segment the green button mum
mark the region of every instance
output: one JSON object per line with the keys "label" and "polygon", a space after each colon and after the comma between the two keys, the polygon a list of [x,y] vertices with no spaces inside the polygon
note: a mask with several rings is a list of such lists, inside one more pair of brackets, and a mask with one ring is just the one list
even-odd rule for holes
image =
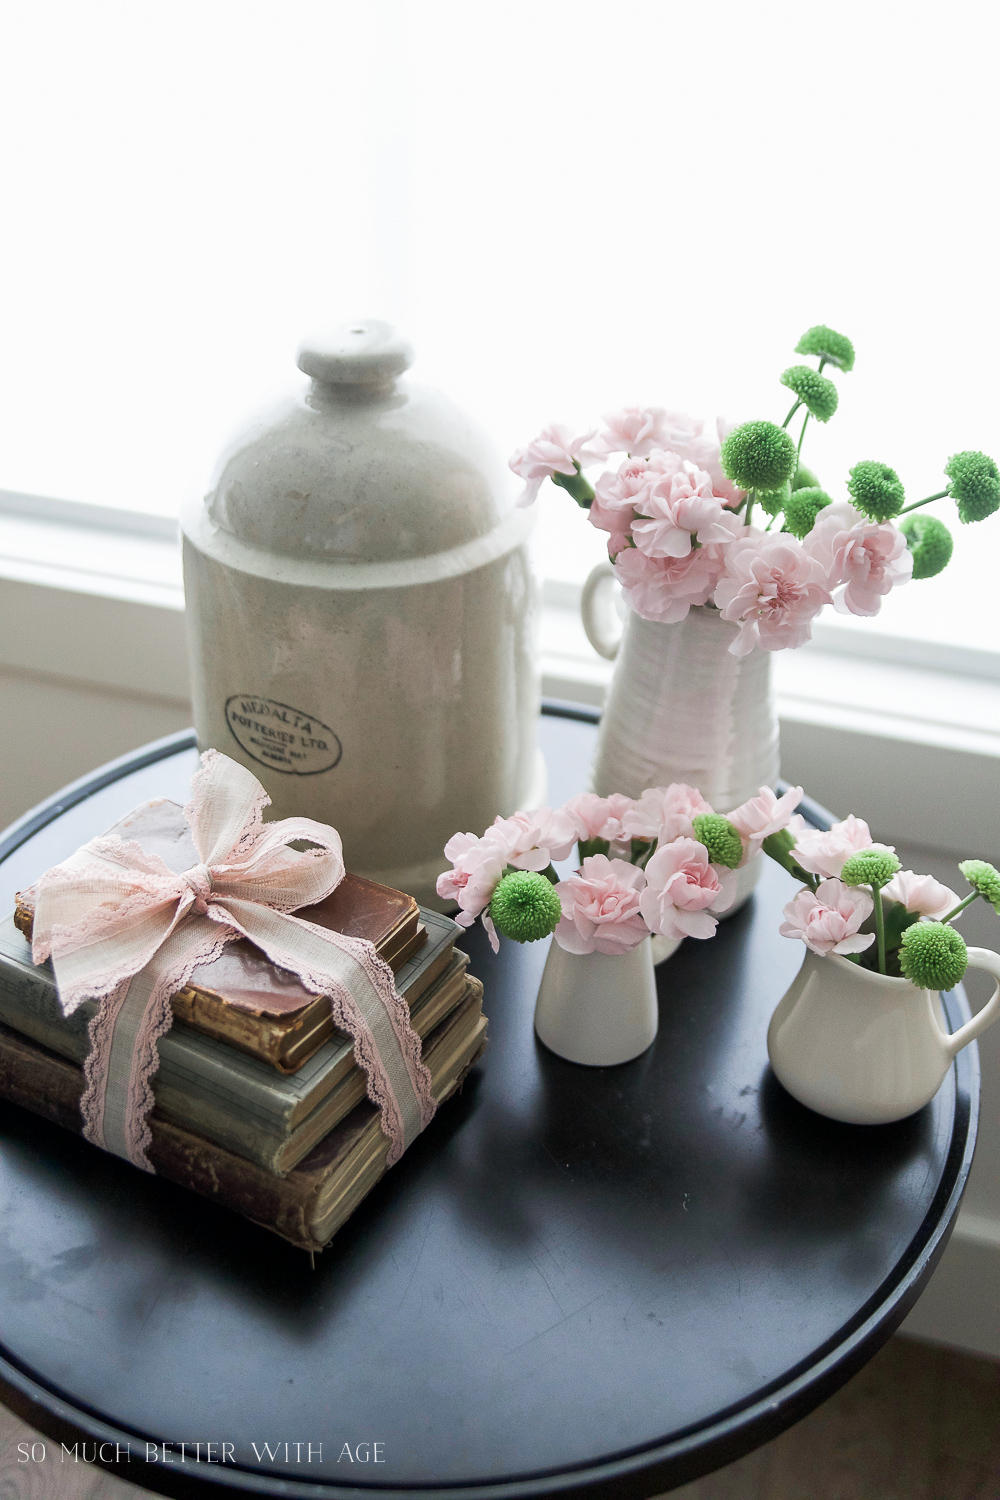
{"label": "green button mum", "polygon": [[841,879],[849,886],[866,885],[880,887],[888,883],[901,867],[900,861],[895,854],[888,850],[869,848],[860,851],[851,856],[844,864],[841,871]]}
{"label": "green button mum", "polygon": [[848,338],[824,325],[817,325],[807,330],[795,347],[795,352],[804,355],[817,356],[845,371],[853,370],[855,358],[854,346]]}
{"label": "green button mum", "polygon": [[773,491],[756,491],[756,499],[764,511],[770,516],[775,516],[784,510],[790,496],[790,487],[787,481],[782,487]]}
{"label": "green button mum", "polygon": [[793,391],[800,401],[806,405],[810,413],[818,420],[825,423],[835,413],[838,403],[838,392],[834,383],[808,366],[798,365],[786,369],[780,377],[781,383]]}
{"label": "green button mum", "polygon": [[797,464],[796,444],[785,430],[768,421],[758,420],[744,423],[728,434],[721,447],[721,464],[728,478],[742,490],[778,491],[794,474]]}
{"label": "green button mum", "polygon": [[883,522],[897,515],[902,508],[905,497],[904,489],[897,473],[890,466],[874,461],[861,461],[850,470],[847,486],[855,507],[871,521]]}
{"label": "green button mum", "polygon": [[953,548],[953,539],[947,527],[937,518],[927,515],[911,515],[900,521],[900,529],[906,538],[907,545],[913,557],[913,579],[917,580],[932,577],[941,572],[950,560]]}
{"label": "green button mum", "polygon": [[960,982],[967,968],[968,957],[966,945],[960,934],[948,924],[919,921],[902,933],[899,958],[902,974],[919,988],[934,990],[949,990]]}
{"label": "green button mum", "polygon": [[960,519],[965,523],[980,521],[1000,509],[1000,471],[994,461],[982,452],[967,451],[952,456],[945,466],[945,472],[951,482],[950,493],[956,500]]}
{"label": "green button mum", "polygon": [[791,482],[791,488],[793,492],[805,488],[820,488],[820,482],[815,473],[805,465],[799,463]]}
{"label": "green button mum", "polygon": [[1000,872],[991,863],[977,859],[970,859],[960,862],[959,869],[963,876],[981,897],[990,903],[1000,914]]}
{"label": "green button mum", "polygon": [[537,872],[519,871],[504,876],[497,886],[490,903],[489,914],[498,932],[518,943],[537,941],[553,932],[561,919],[562,911],[560,900],[549,880]]}
{"label": "green button mum", "polygon": [[728,819],[718,814],[699,814],[692,821],[695,839],[706,848],[711,862],[733,869],[738,866],[743,856],[743,846],[738,830]]}
{"label": "green button mum", "polygon": [[805,487],[793,491],[784,509],[785,528],[801,541],[810,532],[820,511],[832,503],[832,497],[818,487]]}

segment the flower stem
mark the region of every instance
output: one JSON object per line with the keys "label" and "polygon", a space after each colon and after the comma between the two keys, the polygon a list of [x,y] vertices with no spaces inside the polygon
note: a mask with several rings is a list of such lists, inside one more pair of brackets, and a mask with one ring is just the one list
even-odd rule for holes
{"label": "flower stem", "polygon": [[803,442],[805,431],[809,420],[810,412],[807,410],[802,426],[798,443],[797,452],[797,459],[801,454],[801,450]]}
{"label": "flower stem", "polygon": [[782,424],[782,428],[787,428],[789,423],[796,412],[802,404],[801,400],[797,399]]}
{"label": "flower stem", "polygon": [[950,493],[950,488],[930,496],[904,507],[898,514],[901,515],[939,499],[947,497]]}
{"label": "flower stem", "polygon": [[878,953],[879,971],[882,975],[886,975],[886,960],[885,927],[881,888],[876,886],[871,886],[874,902],[874,913]]}
{"label": "flower stem", "polygon": [[961,901],[945,916],[939,919],[943,923],[947,923],[951,921],[966,908],[972,904],[978,898],[980,893],[974,890],[970,895]]}
{"label": "flower stem", "polygon": [[755,498],[755,491],[751,489],[747,494],[746,507],[743,518],[746,525],[749,527]]}

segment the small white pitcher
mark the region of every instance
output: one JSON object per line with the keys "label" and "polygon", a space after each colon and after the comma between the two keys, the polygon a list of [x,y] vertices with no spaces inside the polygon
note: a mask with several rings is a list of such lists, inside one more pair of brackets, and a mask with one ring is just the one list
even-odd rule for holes
{"label": "small white pitcher", "polygon": [[657,998],[650,938],[643,939],[635,948],[621,955],[567,953],[553,938],[543,974],[535,1010],[535,1030],[541,1041],[552,1051],[569,1061],[590,1066],[610,1066],[630,1061],[646,1050],[656,1037],[658,1022]]}
{"label": "small white pitcher", "polygon": [[[906,1118],[934,1098],[956,1054],[982,1033],[1000,1014],[1000,983],[986,1006],[954,1034],[946,1032],[939,993],[917,988],[904,978],[881,976],[835,954],[822,957],[807,949],[801,969],[774,1012],[768,1029],[767,1046],[774,1073],[791,1095],[820,1114],[846,1123],[879,1124]],[[969,967],[985,970],[1000,981],[1000,956],[988,950],[969,948]]]}

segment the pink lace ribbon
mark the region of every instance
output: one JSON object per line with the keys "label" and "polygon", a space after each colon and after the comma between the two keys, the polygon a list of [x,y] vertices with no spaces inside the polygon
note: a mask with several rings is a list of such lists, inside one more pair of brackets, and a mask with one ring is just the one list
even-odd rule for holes
{"label": "pink lace ribbon", "polygon": [[[151,1082],[158,1065],[157,1043],[172,1022],[171,999],[197,969],[239,935],[251,940],[276,965],[295,974],[307,990],[330,998],[335,1025],[353,1038],[355,1058],[367,1076],[367,1094],[380,1110],[391,1166],[435,1113],[429,1074],[421,1059],[421,1044],[388,968],[370,942],[336,933],[291,914],[328,896],[345,876],[341,840],[335,829],[301,817],[264,825],[262,815],[270,799],[251,771],[211,749],[193,778],[191,801],[184,810],[200,862],[179,874],[136,842],[109,835],[95,838],[35,883],[33,961],[52,958],[62,1009],[68,1016],[87,998],[101,1001],[91,1026],[81,1110],[87,1139],[149,1171]],[[313,846],[300,853],[287,847],[296,840]]]}

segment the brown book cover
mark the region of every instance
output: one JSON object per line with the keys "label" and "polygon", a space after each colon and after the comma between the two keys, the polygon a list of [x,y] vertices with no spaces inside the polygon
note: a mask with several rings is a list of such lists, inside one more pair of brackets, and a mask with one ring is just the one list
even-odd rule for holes
{"label": "brown book cover", "polygon": [[[158,1174],[212,1199],[310,1252],[322,1249],[384,1173],[388,1143],[379,1126],[379,1114],[367,1100],[359,1105],[284,1178],[275,1177],[259,1166],[156,1114],[150,1120],[153,1139],[149,1156]],[[81,1130],[79,1101],[83,1086],[83,1070],[0,1023],[0,1096],[79,1134]],[[424,1060],[431,1072],[433,1095],[440,1105],[460,1084],[485,1047],[487,1022],[481,1011],[482,987],[478,980],[468,978],[466,999],[429,1035],[424,1047]]]}
{"label": "brown book cover", "polygon": [[[261,1059],[283,1072],[292,1072],[302,1065],[334,1031],[329,1000],[307,992],[294,976],[276,968],[251,943],[238,938],[217,959],[196,969],[192,982],[172,998],[175,1019]],[[331,930],[371,940],[380,956],[397,972],[426,943],[427,935],[416,901],[409,895],[349,873],[333,893],[323,901],[296,914]],[[108,831],[123,838],[138,840],[146,851],[159,854],[172,870],[189,868],[195,857],[189,829],[179,805],[162,798],[136,809]],[[30,942],[34,901],[30,890],[17,894],[14,922]],[[448,962],[444,954],[434,971],[421,975],[422,984],[430,983]]]}

